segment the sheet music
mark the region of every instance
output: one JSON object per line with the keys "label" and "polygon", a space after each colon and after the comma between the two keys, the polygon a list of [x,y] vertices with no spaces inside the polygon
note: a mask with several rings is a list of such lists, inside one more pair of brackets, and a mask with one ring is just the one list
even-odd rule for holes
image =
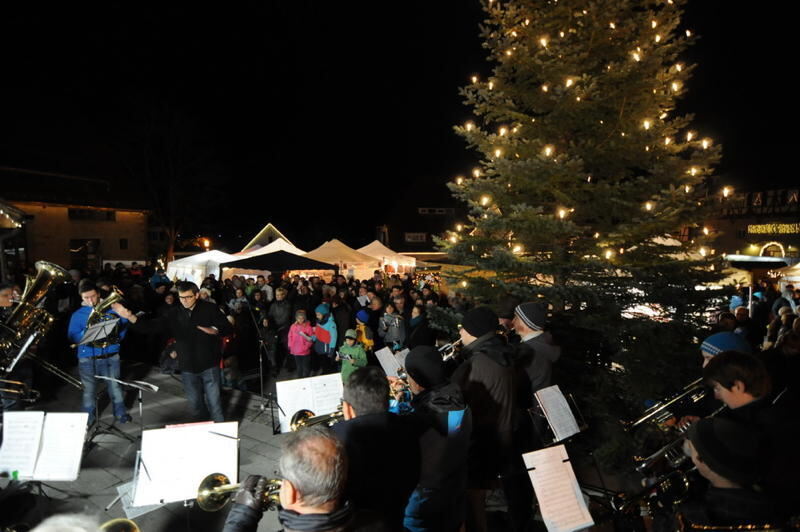
{"label": "sheet music", "polygon": [[377,358],[386,375],[393,377],[398,377],[397,373],[401,366],[395,356],[388,347],[385,347],[375,352]]}
{"label": "sheet music", "polygon": [[199,484],[207,475],[218,472],[227,475],[233,484],[237,482],[238,468],[238,422],[227,422],[184,426],[143,431],[142,451],[134,496],[133,507],[146,506],[196,498]]}
{"label": "sheet music", "polygon": [[572,468],[564,445],[553,446],[522,455],[530,476],[544,522],[549,532],[570,532],[585,529],[594,524]]}
{"label": "sheet music", "polygon": [[36,480],[73,481],[78,478],[82,456],[88,419],[88,413],[48,413],[44,420],[41,447],[34,474]]}
{"label": "sheet music", "polygon": [[4,413],[3,434],[3,443],[0,449],[0,471],[11,473],[17,470],[19,478],[32,478],[40,445],[45,414],[41,411],[10,411]]}
{"label": "sheet music", "polygon": [[405,361],[407,356],[410,351],[410,349],[406,348],[396,353],[395,352],[395,357],[400,367],[405,368]]}
{"label": "sheet music", "polygon": [[277,401],[280,406],[279,413],[281,432],[290,432],[290,418],[298,411],[304,409],[311,410],[316,415],[328,414],[337,410],[341,402],[343,391],[343,382],[339,373],[276,382],[276,391]]}
{"label": "sheet music", "polygon": [[535,392],[535,396],[541,407],[554,434],[556,442],[561,441],[571,436],[580,432],[577,422],[563,394],[557,384]]}

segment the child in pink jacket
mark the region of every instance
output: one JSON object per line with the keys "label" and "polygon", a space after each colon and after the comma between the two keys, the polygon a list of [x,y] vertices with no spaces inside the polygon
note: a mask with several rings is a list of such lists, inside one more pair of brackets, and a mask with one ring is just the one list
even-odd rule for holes
{"label": "child in pink jacket", "polygon": [[311,353],[314,341],[313,328],[307,320],[305,311],[301,309],[296,311],[295,316],[296,322],[290,326],[288,337],[288,345],[289,353],[294,356],[296,364],[298,378],[310,377],[311,373]]}

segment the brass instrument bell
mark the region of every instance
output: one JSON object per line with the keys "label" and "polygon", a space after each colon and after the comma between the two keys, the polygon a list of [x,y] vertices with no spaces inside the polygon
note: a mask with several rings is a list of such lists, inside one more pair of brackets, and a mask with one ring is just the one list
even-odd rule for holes
{"label": "brass instrument bell", "polygon": [[328,414],[316,416],[313,411],[305,409],[301,409],[294,414],[290,421],[290,428],[292,432],[296,432],[302,428],[320,424],[323,424],[329,427],[343,420],[343,413],[341,404],[336,412]]}
{"label": "brass instrument bell", "polygon": [[[201,482],[198,488],[197,501],[198,506],[205,511],[210,512],[214,512],[223,508],[232,499],[234,495],[241,487],[242,483],[231,484],[229,478],[225,475],[221,473],[212,473],[204,478]],[[281,485],[281,480],[277,479],[268,479],[267,487],[262,495],[261,503],[262,511],[264,511],[275,508],[280,504],[279,499],[279,493]]]}

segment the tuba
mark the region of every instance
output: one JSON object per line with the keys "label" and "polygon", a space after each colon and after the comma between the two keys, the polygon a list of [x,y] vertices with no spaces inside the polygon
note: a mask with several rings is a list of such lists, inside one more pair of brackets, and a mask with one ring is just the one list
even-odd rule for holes
{"label": "tuba", "polygon": [[[225,475],[221,473],[214,473],[205,477],[201,482],[198,488],[197,503],[200,508],[208,512],[214,512],[223,508],[240,488],[241,484],[231,484],[229,478]],[[277,479],[268,479],[266,489],[261,499],[261,505],[262,511],[274,509],[280,504],[279,497],[279,493],[281,486],[281,480]]]}
{"label": "tuba", "polygon": [[10,375],[16,365],[23,357],[32,359],[45,369],[74,386],[82,388],[80,381],[53,365],[30,352],[30,348],[34,345],[48,332],[54,320],[53,316],[38,306],[51,286],[62,283],[69,278],[68,272],[56,264],[44,261],[38,261],[34,264],[37,271],[35,278],[27,277],[24,291],[19,303],[4,322],[0,323],[0,377]]}
{"label": "tuba", "polygon": [[[107,320],[114,319],[106,313],[111,308],[113,304],[117,303],[123,299],[123,293],[117,287],[113,287],[111,293],[104,299],[97,304],[92,310],[87,320],[87,327],[92,326]],[[115,327],[114,331],[106,337],[88,344],[95,348],[105,348],[111,345],[118,344],[120,341],[118,327]]]}

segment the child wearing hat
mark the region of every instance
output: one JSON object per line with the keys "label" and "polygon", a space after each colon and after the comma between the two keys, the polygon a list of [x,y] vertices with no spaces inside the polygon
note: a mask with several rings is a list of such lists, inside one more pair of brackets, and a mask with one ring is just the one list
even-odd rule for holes
{"label": "child wearing hat", "polygon": [[298,378],[310,377],[311,373],[311,352],[314,341],[314,332],[313,328],[307,320],[305,311],[300,309],[295,312],[295,323],[290,327],[288,335],[288,343],[289,353],[294,357],[297,367],[297,374]]}
{"label": "child wearing hat", "polygon": [[374,335],[372,329],[367,324],[369,320],[370,316],[367,310],[362,309],[356,313],[356,329],[357,337],[356,342],[362,346],[365,352],[372,352],[374,345]]}
{"label": "child wearing hat", "polygon": [[353,329],[348,329],[345,334],[345,342],[339,349],[336,357],[336,361],[342,361],[342,365],[341,374],[342,380],[346,383],[349,377],[357,368],[367,366],[367,356],[363,347],[357,343],[357,331]]}

